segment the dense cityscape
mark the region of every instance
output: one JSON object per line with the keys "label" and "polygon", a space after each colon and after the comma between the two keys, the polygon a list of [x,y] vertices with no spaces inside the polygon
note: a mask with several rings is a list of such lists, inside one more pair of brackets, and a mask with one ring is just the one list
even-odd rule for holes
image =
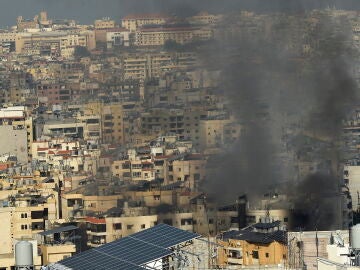
{"label": "dense cityscape", "polygon": [[360,268],[360,174],[360,11],[330,7],[292,12],[237,10],[220,13],[205,10],[189,15],[161,12],[128,13],[119,20],[108,17],[97,19],[90,24],[81,24],[77,18],[57,19],[43,9],[29,19],[20,15],[0,32],[0,270],[25,269],[72,270],[77,269],[275,269],[334,270]]}

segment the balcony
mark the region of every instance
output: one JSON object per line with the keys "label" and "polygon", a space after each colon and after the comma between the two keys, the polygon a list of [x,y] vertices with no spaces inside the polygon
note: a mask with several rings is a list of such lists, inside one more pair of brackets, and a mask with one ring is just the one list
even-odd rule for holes
{"label": "balcony", "polygon": [[243,263],[243,259],[241,258],[236,258],[228,257],[227,260],[228,263],[231,264],[235,264],[242,265]]}

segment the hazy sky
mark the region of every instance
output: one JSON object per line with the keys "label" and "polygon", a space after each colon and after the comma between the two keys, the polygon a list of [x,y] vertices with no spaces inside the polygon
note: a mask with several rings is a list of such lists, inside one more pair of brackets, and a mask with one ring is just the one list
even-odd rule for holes
{"label": "hazy sky", "polygon": [[123,16],[129,13],[138,12],[155,12],[159,10],[179,14],[189,14],[204,10],[224,12],[242,9],[253,9],[262,11],[287,10],[298,10],[304,8],[312,8],[325,7],[329,5],[335,5],[339,8],[354,9],[360,9],[360,0],[0,0],[0,27],[14,25],[16,21],[16,17],[21,15],[25,18],[33,18],[40,10],[44,10],[48,11],[50,18],[57,18],[55,19],[67,18],[74,19],[82,23],[91,23],[94,19],[109,16],[118,20]]}

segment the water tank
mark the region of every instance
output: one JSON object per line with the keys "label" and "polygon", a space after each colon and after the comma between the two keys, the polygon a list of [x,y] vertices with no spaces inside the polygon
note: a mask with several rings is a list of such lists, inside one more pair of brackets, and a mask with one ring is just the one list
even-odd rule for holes
{"label": "water tank", "polygon": [[353,249],[360,249],[360,224],[357,224],[351,228],[350,237],[351,241],[351,245]]}
{"label": "water tank", "polygon": [[33,247],[31,243],[26,241],[20,241],[15,244],[15,262],[16,266],[33,266]]}

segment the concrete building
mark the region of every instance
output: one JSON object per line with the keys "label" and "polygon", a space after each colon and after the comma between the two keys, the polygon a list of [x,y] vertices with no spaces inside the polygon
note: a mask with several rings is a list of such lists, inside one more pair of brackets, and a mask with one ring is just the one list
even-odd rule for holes
{"label": "concrete building", "polygon": [[95,34],[96,42],[105,43],[108,49],[115,47],[123,46],[127,47],[131,45],[130,43],[131,35],[129,30],[125,28],[121,27],[111,27],[113,28],[109,28],[97,29],[95,30]]}
{"label": "concrete building", "polygon": [[188,43],[192,41],[194,37],[194,31],[195,29],[189,26],[188,27],[182,26],[184,27],[169,25],[168,26],[154,27],[143,27],[136,30],[135,45],[138,46],[162,46],[168,41],[173,41],[179,44],[183,44]]}
{"label": "concrete building", "polygon": [[36,87],[38,97],[40,102],[50,106],[56,104],[60,104],[69,103],[71,100],[71,92],[68,87],[64,84],[62,83],[58,83],[54,82],[52,83],[48,81],[41,81]]}
{"label": "concrete building", "polygon": [[17,161],[24,164],[28,162],[28,154],[29,156],[28,147],[28,139],[26,129],[16,129],[10,125],[5,126],[0,126],[0,132],[2,139],[0,143],[0,155],[4,155],[8,154],[17,157]]}
{"label": "concrete building", "polygon": [[148,111],[141,114],[141,130],[143,134],[152,134],[156,136],[167,134],[172,135],[177,135],[179,140],[191,140],[194,144],[194,146],[199,146],[201,137],[200,134],[200,120],[206,118],[207,114],[206,107],[198,107],[186,109],[181,109],[171,108],[164,106],[166,107],[158,107],[153,108]]}
{"label": "concrete building", "polygon": [[219,212],[207,209],[200,205],[194,209],[186,211],[181,211],[164,214],[156,214],[154,210],[146,207],[131,207],[125,206],[121,209],[122,213],[117,215],[112,216],[112,215],[100,217],[86,217],[87,230],[88,240],[89,238],[88,246],[94,247],[111,242],[115,240],[152,227],[160,223],[164,223],[185,230],[198,233],[204,235],[213,235],[222,230],[227,230],[232,225],[237,225],[230,222],[236,213],[232,212]]}
{"label": "concrete building", "polygon": [[101,19],[95,20],[94,25],[96,30],[97,29],[104,29],[113,28],[117,25],[115,25],[115,21],[110,19],[111,18],[105,18]]}
{"label": "concrete building", "polygon": [[220,148],[224,145],[230,145],[237,141],[240,136],[240,132],[241,128],[237,121],[228,116],[218,116],[212,117],[210,116],[205,119],[201,119],[199,127],[200,133],[200,147],[203,149]]}
{"label": "concrete building", "polygon": [[218,22],[221,17],[221,15],[217,15],[211,14],[205,11],[203,11],[187,19],[191,24],[200,25],[214,25]]}
{"label": "concrete building", "polygon": [[274,222],[272,223],[257,223],[250,227],[250,228],[238,231],[234,230],[222,233],[218,238],[218,242],[221,246],[218,250],[218,260],[217,265],[220,267],[226,267],[230,265],[236,265],[240,267],[253,266],[261,267],[262,266],[286,265],[287,257],[287,237],[286,232],[280,229],[280,222]]}
{"label": "concrete building", "polygon": [[157,215],[141,215],[135,216],[110,217],[106,217],[102,219],[92,218],[90,217],[86,218],[88,238],[89,240],[88,242],[89,246],[95,247],[103,244],[111,242],[115,240],[132,234],[139,231],[150,228],[157,224]]}
{"label": "concrete building", "polygon": [[318,269],[319,263],[318,265],[317,257],[324,258],[328,258],[333,253],[328,247],[331,241],[331,238],[337,235],[343,240],[344,244],[349,244],[349,231],[305,231],[303,232],[288,232],[288,252],[289,256],[288,260],[288,264],[290,268],[300,268],[305,267],[310,270]]}
{"label": "concrete building", "polygon": [[143,26],[146,25],[161,25],[166,23],[170,18],[171,17],[165,14],[132,14],[125,16],[121,21],[121,26],[127,29],[131,32],[135,32],[138,28]]}
{"label": "concrete building", "polygon": [[196,54],[192,52],[162,52],[158,53],[143,53],[127,54],[123,57],[124,79],[137,79],[143,81],[146,79],[154,78],[158,78],[164,73],[174,69],[185,69],[188,67],[194,66],[196,62]]}
{"label": "concrete building", "polygon": [[15,47],[17,53],[32,55],[54,56],[55,57],[62,56],[67,58],[73,55],[75,46],[80,46],[85,47],[89,50],[93,50],[96,46],[95,41],[95,32],[87,30],[76,33],[71,33],[64,31],[51,31],[47,32],[27,33],[23,33],[20,37],[16,39]]}
{"label": "concrete building", "polygon": [[360,197],[359,192],[360,194],[360,165],[355,164],[351,165],[350,164],[345,166],[344,167],[344,184],[348,186],[350,193],[352,201],[352,209],[354,210],[358,210],[360,206]]}
{"label": "concrete building", "polygon": [[2,199],[2,203],[3,207],[0,207],[0,215],[2,219],[8,221],[4,225],[1,231],[1,237],[3,245],[1,245],[1,254],[13,253],[13,247],[15,239],[34,239],[37,233],[44,231],[46,226],[48,225],[49,219],[53,221],[59,217],[59,214],[57,209],[58,205],[56,195],[52,194],[45,197],[26,196],[17,195],[8,197],[10,199]]}
{"label": "concrete building", "polygon": [[[76,232],[79,228],[73,225],[67,225],[69,226],[54,227],[50,230],[44,231],[38,235],[41,236],[41,240],[39,248],[41,252],[42,262],[43,265],[47,265],[61,260],[70,257],[77,252],[76,245],[76,239],[80,237]],[[82,247],[79,244],[78,247]]]}

